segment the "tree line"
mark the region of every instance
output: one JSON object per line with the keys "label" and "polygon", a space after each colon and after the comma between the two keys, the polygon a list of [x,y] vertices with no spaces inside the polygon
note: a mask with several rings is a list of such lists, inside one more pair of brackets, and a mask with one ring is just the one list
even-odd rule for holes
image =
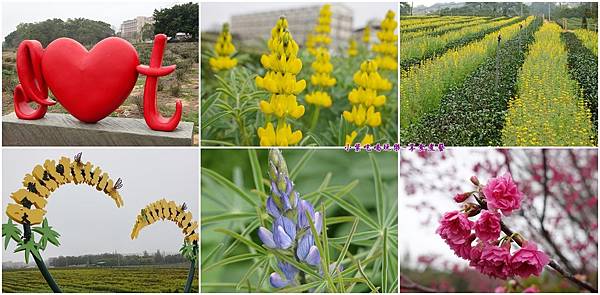
{"label": "tree line", "polygon": [[105,267],[128,266],[157,265],[167,265],[185,263],[189,261],[180,254],[164,254],[157,250],[154,254],[150,254],[145,250],[142,255],[136,254],[129,254],[109,253],[75,256],[63,256],[53,257],[48,259],[48,264],[53,267],[85,266],[90,267],[101,266]]}
{"label": "tree line", "polygon": [[[16,30],[7,35],[3,43],[3,48],[15,48],[24,40],[38,40],[44,47],[54,40],[61,37],[68,37],[76,40],[84,45],[92,45],[107,37],[116,36],[116,32],[112,29],[110,24],[102,21],[92,20],[84,18],[76,18],[64,20],[58,18],[54,18],[43,21],[34,23],[22,23],[17,26]],[[191,36],[190,41],[198,41],[199,29],[199,7],[198,3],[189,2],[162,9],[155,9],[153,13],[154,21],[153,25],[145,26],[140,33],[145,40],[151,40],[154,34],[162,33],[173,38],[178,33],[185,33]]]}

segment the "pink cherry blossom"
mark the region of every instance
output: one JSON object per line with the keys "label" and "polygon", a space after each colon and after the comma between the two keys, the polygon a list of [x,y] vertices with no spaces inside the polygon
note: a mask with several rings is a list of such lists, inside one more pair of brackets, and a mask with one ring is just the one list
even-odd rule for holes
{"label": "pink cherry blossom", "polygon": [[525,278],[531,275],[539,276],[544,268],[549,262],[549,257],[543,252],[538,250],[536,244],[532,242],[527,242],[523,247],[516,251],[510,259],[510,264],[511,270],[514,274]]}
{"label": "pink cherry blossom", "polygon": [[490,210],[500,210],[505,215],[509,215],[514,211],[520,209],[520,207],[523,196],[514,182],[510,174],[506,173],[505,175],[495,178],[490,179],[485,187],[484,186],[483,192],[486,198],[487,203]]}
{"label": "pink cherry blossom", "polygon": [[524,289],[522,293],[538,293],[540,292],[539,288],[535,285],[531,285],[531,286],[525,289]]}
{"label": "pink cherry blossom", "polygon": [[482,273],[490,276],[502,279],[507,279],[511,274],[511,270],[509,266],[510,253],[509,244],[500,247],[495,245],[489,244],[484,244],[481,256],[475,267]]}
{"label": "pink cherry blossom", "polygon": [[473,233],[467,240],[461,243],[455,244],[448,240],[446,240],[446,242],[458,257],[462,258],[467,260],[470,259],[470,255],[472,248],[472,243],[476,238],[476,237]]}
{"label": "pink cherry blossom", "polygon": [[436,231],[440,236],[450,244],[459,245],[463,244],[470,238],[473,225],[473,222],[469,220],[465,214],[458,211],[451,211],[445,213],[440,221],[440,224]]}
{"label": "pink cherry blossom", "polygon": [[474,227],[475,233],[478,238],[483,241],[495,240],[499,237],[501,230],[500,222],[501,220],[499,213],[493,212],[484,209],[479,218],[475,223]]}

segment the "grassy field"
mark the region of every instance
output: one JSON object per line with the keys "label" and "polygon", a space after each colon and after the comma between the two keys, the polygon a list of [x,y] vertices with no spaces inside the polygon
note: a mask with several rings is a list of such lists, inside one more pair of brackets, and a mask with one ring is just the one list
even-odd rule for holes
{"label": "grassy field", "polygon": [[[123,267],[121,268],[61,268],[49,269],[55,280],[64,292],[114,292],[118,293],[129,292],[153,293],[158,292],[167,293],[182,292],[187,278],[188,268],[131,267]],[[4,270],[2,280],[2,292],[33,293],[47,293],[51,292],[40,272],[36,268],[26,270]],[[198,292],[198,273],[197,271],[191,292]]]}
{"label": "grassy field", "polygon": [[[177,70],[172,74],[159,79],[158,92],[159,107],[163,116],[171,116],[175,109],[175,100],[180,99],[183,105],[182,121],[194,122],[194,144],[198,145],[198,102],[198,92],[199,88],[198,77],[199,66],[198,59],[198,42],[189,43],[169,43],[165,51],[163,65],[177,64]],[[13,103],[13,93],[15,86],[19,83],[16,71],[16,49],[3,49],[2,56],[2,95],[3,115],[14,112]],[[133,90],[127,100],[110,116],[132,118],[143,118],[143,93],[145,77],[140,75]],[[153,44],[134,44],[137,50],[142,64],[148,64]],[[49,112],[65,113],[66,112],[59,104],[49,108]]]}

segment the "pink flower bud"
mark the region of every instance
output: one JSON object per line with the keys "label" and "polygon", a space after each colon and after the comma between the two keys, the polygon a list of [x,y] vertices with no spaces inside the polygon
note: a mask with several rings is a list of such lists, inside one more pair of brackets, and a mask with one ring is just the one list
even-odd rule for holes
{"label": "pink flower bud", "polygon": [[457,203],[461,203],[465,201],[470,195],[470,193],[459,193],[461,194],[456,194],[453,199]]}
{"label": "pink flower bud", "polygon": [[480,183],[477,177],[475,176],[471,176],[470,180],[475,186],[479,186]]}

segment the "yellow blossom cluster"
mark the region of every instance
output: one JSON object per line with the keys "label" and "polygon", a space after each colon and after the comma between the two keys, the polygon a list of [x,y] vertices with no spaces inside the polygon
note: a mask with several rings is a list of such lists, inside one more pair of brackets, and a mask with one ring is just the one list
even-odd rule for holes
{"label": "yellow blossom cluster", "polygon": [[[285,146],[297,144],[302,138],[301,130],[292,131],[290,124],[286,121],[288,118],[297,119],[304,115],[305,107],[297,103],[296,96],[305,89],[307,83],[303,80],[296,81],[296,76],[302,68],[302,62],[297,56],[299,48],[288,30],[288,21],[282,16],[271,32],[271,36],[268,42],[269,54],[262,55],[261,63],[267,71],[264,77],[258,76],[255,81],[258,88],[264,89],[271,93],[269,101],[261,100],[259,104],[260,109],[266,116],[266,127],[259,127],[257,132],[259,137],[261,146]],[[276,125],[270,121],[276,119]]]}
{"label": "yellow blossom cluster", "polygon": [[[310,45],[318,47],[308,47],[308,51],[315,56],[315,60],[311,65],[313,72],[311,76],[311,84],[317,88],[305,97],[307,103],[315,105],[317,108],[322,107],[329,108],[332,104],[332,100],[329,94],[322,89],[336,85],[336,79],[331,76],[334,67],[330,61],[331,57],[327,46],[331,43],[331,39],[329,35],[331,31],[331,8],[329,4],[325,4],[320,10],[318,22],[315,28],[316,35],[312,37],[318,37],[322,41]],[[315,125],[318,119],[318,111],[315,110],[313,121]]]}
{"label": "yellow blossom cluster", "polygon": [[332,40],[330,36],[331,30],[331,5],[327,4],[323,5],[319,13],[317,24],[314,29],[314,34],[308,34],[306,43],[307,49],[310,54],[315,55],[318,53],[318,48],[323,47],[327,47],[331,44]]}
{"label": "yellow blossom cluster", "polygon": [[378,54],[375,60],[381,69],[390,70],[397,70],[398,66],[397,55],[398,57],[398,49],[397,45],[398,37],[396,34],[396,29],[398,24],[395,18],[395,13],[389,9],[384,19],[381,23],[381,30],[377,32],[377,36],[380,42],[377,44],[373,45],[373,51]]}
{"label": "yellow blossom cluster", "polygon": [[364,44],[368,46],[370,42],[371,30],[370,26],[367,25],[364,30],[363,32],[362,41]]}
{"label": "yellow blossom cluster", "polygon": [[350,58],[351,57],[356,56],[358,53],[357,43],[354,39],[350,39],[349,44],[349,48],[348,46],[347,53]]}
{"label": "yellow blossom cluster", "polygon": [[[384,106],[386,99],[385,95],[379,95],[377,91],[388,91],[392,88],[392,84],[387,80],[381,77],[378,71],[378,65],[376,61],[370,60],[361,63],[360,70],[353,75],[353,81],[358,86],[349,93],[348,99],[352,105],[351,111],[344,111],[343,114],[344,119],[358,128],[365,126],[369,126],[373,128],[380,126],[382,122],[381,113],[376,111],[376,107]],[[351,134],[346,136],[346,145],[352,144],[358,133],[354,130]],[[374,135],[367,133],[361,143],[366,144],[371,144],[374,140]]]}
{"label": "yellow blossom cluster", "polygon": [[223,23],[222,31],[218,37],[217,41],[214,46],[216,57],[209,58],[209,63],[211,67],[215,72],[223,70],[227,70],[233,68],[237,65],[237,59],[230,57],[235,53],[235,48],[232,42],[232,36],[229,31],[229,23]]}
{"label": "yellow blossom cluster", "polygon": [[524,62],[519,74],[517,96],[510,102],[502,134],[503,144],[509,146],[574,146],[595,145],[595,135],[592,127],[590,110],[585,107],[579,85],[568,76],[568,55],[560,36],[562,29],[556,23],[546,23],[535,33],[535,42],[530,47],[528,55]]}

